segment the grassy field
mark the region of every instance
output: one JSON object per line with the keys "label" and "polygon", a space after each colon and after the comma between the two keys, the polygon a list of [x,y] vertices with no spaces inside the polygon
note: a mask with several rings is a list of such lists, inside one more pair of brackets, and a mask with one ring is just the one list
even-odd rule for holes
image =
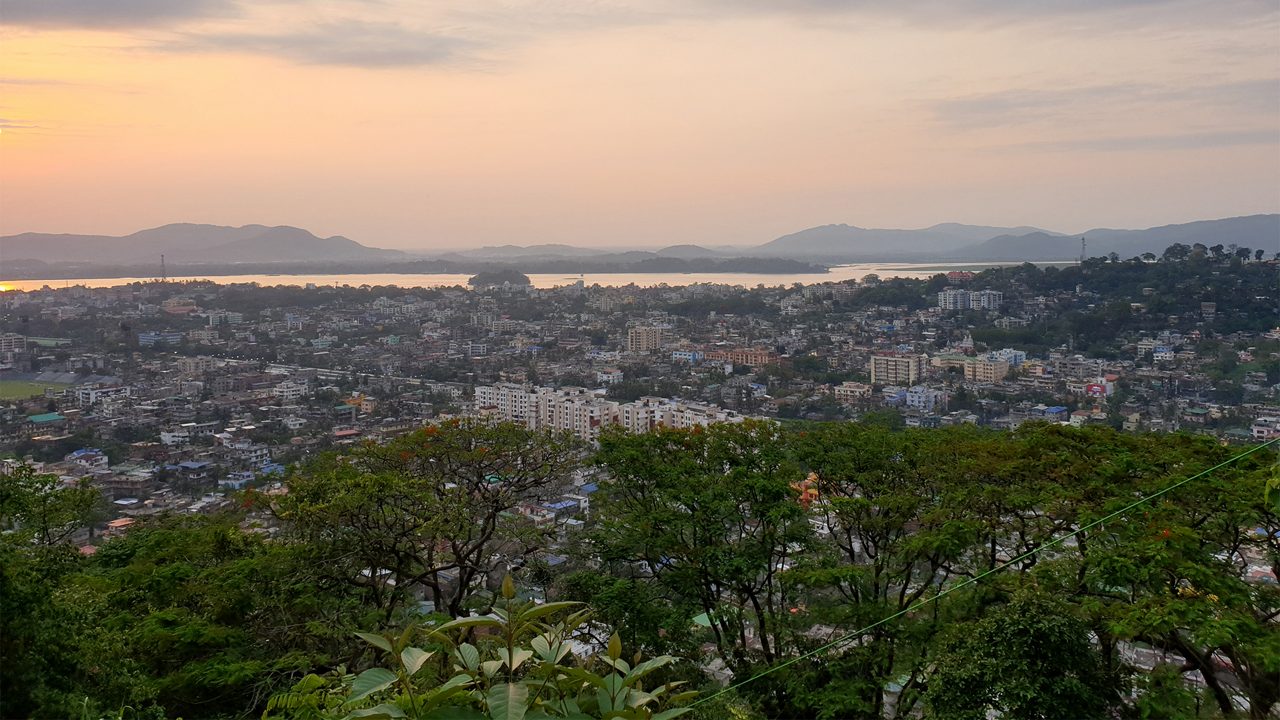
{"label": "grassy field", "polygon": [[0,381],[0,400],[12,400],[25,399],[33,396],[42,395],[46,387],[51,387],[55,389],[60,389],[67,386],[61,384],[53,383],[37,383],[21,381]]}

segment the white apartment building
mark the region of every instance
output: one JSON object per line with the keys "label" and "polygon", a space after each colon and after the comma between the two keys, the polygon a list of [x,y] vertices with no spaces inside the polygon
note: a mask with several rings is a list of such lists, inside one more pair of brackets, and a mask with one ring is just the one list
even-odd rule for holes
{"label": "white apartment building", "polygon": [[976,309],[991,310],[998,309],[1003,301],[1003,293],[995,290],[970,291],[962,289],[949,288],[938,292],[938,307],[943,310],[959,310]]}
{"label": "white apartment building", "polygon": [[477,386],[475,395],[477,411],[504,421],[517,422],[531,429],[544,429],[568,432],[585,441],[595,442],[605,427],[620,425],[632,432],[646,432],[660,426],[686,428],[722,422],[740,422],[744,418],[737,413],[714,406],[697,403],[685,403],[666,398],[644,397],[634,402],[620,403],[606,399],[585,388],[565,388],[533,387],[511,383],[492,386]]}
{"label": "white apartment building", "polygon": [[938,305],[941,310],[965,310],[970,308],[970,295],[969,291],[961,289],[945,289],[938,292]]}
{"label": "white apartment building", "polygon": [[21,352],[26,349],[27,339],[24,335],[13,333],[4,333],[0,335],[0,352]]}
{"label": "white apartment building", "polygon": [[95,386],[80,387],[76,389],[76,395],[77,405],[83,408],[92,406],[108,398],[120,396],[128,397],[131,393],[129,386]]}

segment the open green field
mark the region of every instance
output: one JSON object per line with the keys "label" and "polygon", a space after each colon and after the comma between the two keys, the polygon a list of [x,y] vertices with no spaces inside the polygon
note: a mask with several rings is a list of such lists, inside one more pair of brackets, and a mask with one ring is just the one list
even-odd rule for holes
{"label": "open green field", "polygon": [[43,395],[45,388],[63,389],[67,385],[56,383],[38,383],[22,381],[0,381],[0,400],[13,400],[24,399],[34,396]]}

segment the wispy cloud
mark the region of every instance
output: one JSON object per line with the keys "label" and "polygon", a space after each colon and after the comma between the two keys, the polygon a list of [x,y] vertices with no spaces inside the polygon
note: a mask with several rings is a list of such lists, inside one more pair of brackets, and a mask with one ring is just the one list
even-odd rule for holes
{"label": "wispy cloud", "polygon": [[1176,87],[1156,84],[1121,83],[1049,89],[1035,88],[1017,88],[982,94],[938,99],[930,103],[935,120],[950,126],[963,129],[1010,126],[1047,121],[1059,121],[1064,118],[1100,112],[1112,112],[1127,106],[1140,105],[1145,108],[1194,105],[1232,114],[1275,114],[1280,111],[1280,78],[1274,78]]}
{"label": "wispy cloud", "polygon": [[414,28],[391,22],[351,22],[315,24],[296,31],[275,33],[218,32],[184,35],[180,40],[162,43],[159,48],[174,51],[199,52],[241,52],[282,57],[302,64],[337,65],[376,68],[430,65],[458,60],[464,53],[477,49],[479,44],[470,40],[439,32]]}
{"label": "wispy cloud", "polygon": [[0,129],[6,130],[21,129],[37,129],[41,126],[24,121],[8,118],[0,117]]}
{"label": "wispy cloud", "polygon": [[1154,150],[1181,150],[1241,146],[1280,145],[1280,131],[1272,130],[1215,131],[1193,132],[1179,134],[1103,137],[1033,142],[1007,146],[1007,149],[1022,149],[1058,152],[1130,152]]}
{"label": "wispy cloud", "polygon": [[238,4],[233,0],[3,0],[0,4],[0,24],[25,27],[46,28],[127,28],[165,25],[196,18],[232,16],[238,12]]}

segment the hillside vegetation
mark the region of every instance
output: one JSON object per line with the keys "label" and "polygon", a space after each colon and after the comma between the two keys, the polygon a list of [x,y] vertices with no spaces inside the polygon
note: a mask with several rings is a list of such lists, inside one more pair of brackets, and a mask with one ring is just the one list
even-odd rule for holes
{"label": "hillside vegetation", "polygon": [[[248,492],[234,514],[150,518],[85,558],[69,542],[93,514],[98,494],[19,470],[6,477],[0,497],[1,649],[0,717],[280,718],[406,717],[845,718],[1122,718],[1271,717],[1280,701],[1280,588],[1259,578],[1280,571],[1280,509],[1266,491],[1275,455],[1260,451],[1055,546],[1050,541],[1241,452],[1204,438],[1028,424],[1008,434],[963,427],[901,430],[852,423],[747,423],[604,437],[598,450],[512,425],[454,422],[316,460],[287,477],[282,493]],[[561,494],[586,476],[598,484],[585,525],[577,530],[531,522],[522,509]],[[997,574],[928,602],[936,594],[1039,548]],[[721,695],[720,688],[790,660],[793,664]]]}

